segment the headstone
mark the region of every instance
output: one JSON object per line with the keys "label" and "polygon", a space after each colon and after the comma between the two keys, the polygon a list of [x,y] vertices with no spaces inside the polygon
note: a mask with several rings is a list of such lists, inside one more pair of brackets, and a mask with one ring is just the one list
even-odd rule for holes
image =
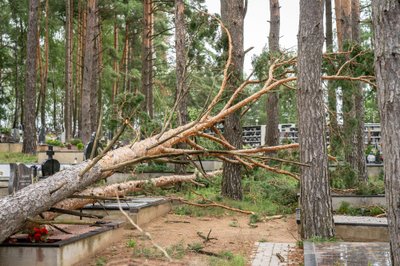
{"label": "headstone", "polygon": [[54,153],[53,148],[53,146],[49,145],[48,147],[48,151],[46,151],[47,156],[48,154],[48,159],[44,162],[41,168],[42,170],[42,175],[43,177],[47,177],[52,175],[59,171],[60,171],[60,164],[58,160],[54,159],[53,158]]}
{"label": "headstone", "polygon": [[375,163],[376,161],[376,156],[373,154],[369,154],[367,157],[367,162],[370,163]]}
{"label": "headstone", "polygon": [[9,194],[11,194],[31,184],[32,184],[32,173],[31,168],[28,167],[24,164],[19,164],[11,163],[10,166],[10,177],[9,181],[8,190]]}
{"label": "headstone", "polygon": [[11,130],[11,134],[13,141],[18,143],[20,140],[20,133],[18,128],[14,128]]}
{"label": "headstone", "polygon": [[60,139],[61,143],[65,143],[66,141],[66,135],[65,131],[63,131],[60,136]]}
{"label": "headstone", "polygon": [[[94,144],[95,138],[96,133],[93,133],[89,142],[85,147],[84,152],[84,154],[85,160],[89,159],[91,155]],[[96,150],[94,154],[94,158],[95,157],[100,154],[101,149],[102,151],[102,146],[100,142],[98,142],[96,146]]]}
{"label": "headstone", "polygon": [[45,129],[43,126],[40,130],[39,135],[39,137],[38,141],[40,145],[41,145],[45,144],[46,140],[45,137],[46,133],[45,135]]}

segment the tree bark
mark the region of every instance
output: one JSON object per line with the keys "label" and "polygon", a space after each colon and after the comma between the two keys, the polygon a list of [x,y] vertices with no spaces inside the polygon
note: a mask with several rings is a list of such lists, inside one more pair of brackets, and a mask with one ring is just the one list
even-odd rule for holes
{"label": "tree bark", "polygon": [[399,45],[400,41],[399,37],[400,27],[400,2],[393,0],[372,0],[373,20],[375,34],[374,42],[375,50],[375,70],[378,89],[378,97],[380,109],[382,136],[382,144],[384,160],[385,186],[385,192],[388,209],[388,223],[390,242],[392,265],[400,265],[400,197],[399,193],[400,189],[400,179],[399,175],[400,169],[400,96],[400,56]]}
{"label": "tree bark", "polygon": [[[341,145],[340,133],[338,124],[337,119],[337,97],[336,95],[337,91],[337,87],[336,82],[332,81],[328,81],[328,97],[329,131],[329,138],[330,154],[334,156],[338,156]],[[325,6],[326,44],[326,50],[329,52],[333,52],[333,31],[332,27],[333,23],[332,14],[332,0],[325,0]],[[327,71],[329,75],[335,74],[333,67],[329,67]]]}
{"label": "tree bark", "polygon": [[46,0],[45,5],[45,28],[44,49],[44,68],[42,69],[41,84],[40,93],[41,95],[40,114],[41,127],[45,128],[46,126],[46,106],[47,84],[48,79],[49,57],[49,27],[48,23],[49,9],[49,5],[48,0]]}
{"label": "tree bark", "polygon": [[[265,143],[268,146],[275,146],[279,144],[279,108],[278,103],[279,99],[279,95],[277,91],[267,94],[266,116],[267,115]],[[278,54],[280,50],[279,48],[280,28],[280,11],[279,0],[270,0],[270,22],[269,45],[269,52],[272,54]]]}
{"label": "tree bark", "polygon": [[[187,55],[185,44],[186,46],[186,28],[185,15],[184,13],[185,9],[184,0],[175,0],[175,39],[176,61],[176,99],[177,107],[178,125],[181,126],[187,124],[189,119],[187,106],[188,102],[187,70],[186,68],[187,60],[186,53]],[[175,164],[175,172],[178,174],[182,174],[186,172],[186,165],[182,164]],[[186,148],[186,144],[179,144],[178,147],[182,149]],[[182,161],[186,158],[182,156]]]}
{"label": "tree bark", "polygon": [[72,116],[73,108],[73,78],[72,74],[73,70],[72,68],[73,40],[73,0],[66,0],[66,10],[65,39],[66,48],[65,51],[65,96],[64,101],[65,99],[64,108],[65,108],[64,113],[64,125],[66,141],[69,141],[72,137],[72,120],[73,114]]}
{"label": "tree bark", "polygon": [[301,196],[300,194],[301,210],[302,238],[308,239],[317,236],[327,238],[334,236],[334,227],[328,175],[328,162],[326,148],[325,131],[325,116],[323,94],[321,81],[322,55],[322,49],[324,40],[323,31],[323,1],[316,1],[300,0],[300,19],[298,39],[298,85],[297,100],[300,150],[300,162],[309,166],[301,166]]}
{"label": "tree bark", "polygon": [[99,78],[101,70],[99,66],[100,44],[100,29],[98,12],[97,5],[97,0],[94,6],[95,13],[94,11],[94,18],[95,24],[94,28],[93,51],[92,68],[90,90],[90,129],[91,133],[96,133],[99,122],[99,111],[101,107],[101,103],[99,101],[100,97],[99,88]]}
{"label": "tree bark", "polygon": [[87,5],[87,19],[86,24],[85,45],[84,50],[83,71],[82,94],[81,110],[86,110],[81,112],[82,127],[81,136],[83,143],[88,143],[92,132],[92,120],[91,122],[92,115],[91,113],[92,93],[94,57],[95,57],[94,50],[96,19],[96,0],[88,0]]}
{"label": "tree bark", "polygon": [[[231,1],[227,0],[221,0],[221,17],[223,22],[226,26],[231,35],[233,47],[232,62],[229,71],[230,75],[227,86],[227,92],[232,92],[242,82],[244,53],[243,48],[243,30],[244,24],[245,8],[243,0],[235,0]],[[223,174],[222,187],[221,191],[222,195],[237,200],[241,200],[243,196],[242,194],[241,169],[241,165],[228,162],[223,162]],[[240,123],[240,112],[239,110],[225,117],[224,126],[224,136],[233,146],[240,149],[242,146],[242,129]]]}
{"label": "tree bark", "polygon": [[26,71],[26,80],[24,100],[24,112],[23,121],[24,119],[23,127],[24,125],[23,153],[36,154],[36,134],[35,115],[36,93],[36,62],[37,56],[36,52],[38,40],[37,32],[38,26],[38,16],[39,0],[29,0],[29,20],[27,40],[27,48]]}
{"label": "tree bark", "polygon": [[153,118],[153,55],[153,39],[152,41],[153,33],[153,20],[154,16],[153,11],[153,0],[144,0],[143,6],[144,10],[143,26],[142,47],[142,92],[145,97],[144,107],[146,112],[150,118]]}
{"label": "tree bark", "polygon": [[[368,180],[365,155],[365,145],[364,122],[365,114],[364,105],[363,88],[361,82],[354,82],[354,101],[355,117],[355,121],[357,121],[355,129],[355,139],[354,154],[355,160],[354,165],[357,171],[359,181],[363,182],[367,182]],[[352,0],[352,39],[354,43],[360,44],[360,4],[359,0]]]}

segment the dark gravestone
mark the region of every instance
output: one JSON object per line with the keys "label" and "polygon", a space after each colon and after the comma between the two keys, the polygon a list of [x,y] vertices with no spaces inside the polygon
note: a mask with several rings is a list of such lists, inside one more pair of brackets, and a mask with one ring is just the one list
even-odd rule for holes
{"label": "dark gravestone", "polygon": [[19,164],[19,165],[13,163],[11,164],[10,165],[10,177],[9,181],[8,190],[9,194],[11,194],[19,190],[32,184],[32,169],[23,164]]}
{"label": "dark gravestone", "polygon": [[53,146],[48,146],[48,151],[46,151],[46,153],[48,156],[48,158],[44,163],[41,168],[42,170],[42,175],[43,177],[47,177],[52,175],[59,171],[60,171],[60,164],[57,159],[53,159],[54,152],[53,150]]}
{"label": "dark gravestone", "polygon": [[[85,160],[89,159],[91,155],[93,148],[95,140],[95,133],[93,133],[89,142],[86,146],[84,150],[84,154]],[[94,153],[94,157],[95,157],[99,155],[102,149],[102,146],[100,142],[98,142],[96,146],[96,151]]]}

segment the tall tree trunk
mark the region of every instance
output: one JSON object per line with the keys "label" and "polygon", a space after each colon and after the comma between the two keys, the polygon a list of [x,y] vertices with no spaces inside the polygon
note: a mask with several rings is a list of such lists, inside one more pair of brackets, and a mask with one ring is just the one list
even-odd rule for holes
{"label": "tall tree trunk", "polygon": [[308,239],[316,236],[328,238],[334,236],[334,227],[328,175],[328,164],[326,148],[325,132],[325,115],[323,93],[321,81],[322,55],[322,49],[324,41],[323,30],[323,1],[318,1],[300,0],[300,19],[298,39],[298,86],[297,99],[300,154],[300,161],[308,166],[301,166],[301,196],[300,194],[301,210],[302,238]]}
{"label": "tall tree trunk", "polygon": [[20,123],[19,124],[20,118],[20,109],[21,111],[20,104],[20,99],[22,98],[20,94],[19,77],[19,67],[18,67],[20,63],[19,60],[18,45],[16,41],[14,47],[15,67],[15,73],[14,86],[15,106],[13,119],[13,123],[12,128],[17,128]]}
{"label": "tall tree trunk", "polygon": [[[367,171],[366,167],[364,135],[364,120],[365,116],[364,105],[363,88],[361,83],[355,81],[354,86],[354,112],[356,124],[355,129],[355,145],[353,150],[355,159],[354,166],[358,174],[359,181],[366,182],[368,181]],[[360,45],[360,4],[359,0],[352,0],[352,39],[354,43]]]}
{"label": "tall tree trunk", "polygon": [[385,183],[385,192],[388,209],[388,223],[392,261],[392,265],[400,265],[400,193],[400,152],[400,81],[399,77],[400,65],[399,37],[400,27],[400,2],[393,0],[372,0],[374,30],[375,36],[374,42],[375,50],[375,71],[378,88],[378,97],[380,109],[384,163]]}
{"label": "tall tree trunk", "polygon": [[[364,121],[363,93],[361,84],[347,81],[343,81],[339,83],[342,87],[343,95],[343,127],[344,153],[346,162],[355,170],[359,180],[367,181],[367,177],[364,150]],[[350,45],[359,42],[359,25],[360,15],[359,0],[341,0],[340,12],[342,33],[342,40],[339,40],[339,51],[348,51],[351,47]]]}
{"label": "tall tree trunk", "polygon": [[[338,156],[341,145],[340,146],[340,141],[341,143],[339,128],[337,120],[337,100],[336,91],[337,86],[335,81],[328,81],[328,100],[329,122],[329,138],[330,154],[334,156]],[[332,0],[325,0],[325,5],[326,39],[326,50],[329,52],[333,52],[333,31],[332,27],[333,23],[332,14]],[[333,75],[335,70],[333,66],[328,68],[328,74]]]}
{"label": "tall tree trunk", "polygon": [[73,0],[66,0],[66,10],[65,39],[66,44],[65,55],[65,86],[64,121],[65,137],[68,142],[72,137],[72,129],[73,95],[73,69],[72,65],[73,43]]}
{"label": "tall tree trunk", "polygon": [[[114,105],[114,103],[115,99],[118,94],[118,87],[119,73],[119,69],[118,58],[119,57],[115,56],[113,64],[113,69],[116,75],[116,76],[113,83],[112,95],[111,100],[111,104]],[[114,22],[114,46],[115,54],[118,54],[118,52],[119,46],[118,48],[119,40],[119,31],[118,27],[117,22]],[[117,112],[116,108],[114,111],[114,115],[116,115],[116,110]],[[116,21],[116,16],[115,19]]]}
{"label": "tall tree trunk", "polygon": [[44,128],[46,127],[46,105],[47,83],[48,76],[49,60],[49,40],[48,25],[49,5],[48,0],[46,0],[45,7],[45,29],[44,50],[44,66],[42,65],[41,83],[40,94],[41,101],[40,104],[40,115],[41,127]]}
{"label": "tall tree trunk", "polygon": [[142,45],[142,92],[145,97],[145,101],[144,106],[145,110],[151,119],[153,117],[153,55],[153,27],[154,27],[153,23],[154,18],[153,9],[153,0],[144,0],[143,6],[144,8],[143,30]]}
{"label": "tall tree trunk", "polygon": [[[188,123],[188,112],[187,105],[188,99],[187,95],[188,91],[187,80],[187,72],[186,65],[187,63],[185,42],[186,38],[186,32],[185,13],[184,15],[185,8],[183,0],[175,0],[175,39],[176,61],[176,94],[177,108],[178,124],[179,126],[184,125]],[[186,172],[186,166],[183,164],[175,164],[175,172],[178,174],[182,174]],[[185,144],[179,144],[178,148],[185,148]]]}
{"label": "tall tree trunk", "polygon": [[83,69],[83,57],[84,37],[86,24],[85,21],[84,10],[86,10],[82,7],[82,3],[80,0],[78,3],[77,35],[78,34],[77,38],[76,61],[77,62],[75,72],[76,79],[75,86],[74,91],[75,89],[74,114],[73,129],[73,133],[74,137],[77,136],[81,136],[81,126],[82,118],[81,114],[82,94]]}
{"label": "tall tree trunk", "polygon": [[95,53],[94,49],[96,20],[96,0],[88,0],[87,5],[87,15],[85,41],[84,53],[83,68],[82,95],[81,110],[82,127],[81,136],[83,143],[87,143],[90,139],[91,134],[92,130],[92,123],[91,119],[92,117],[91,102],[93,78],[93,70]]}
{"label": "tall tree trunk", "polygon": [[[269,146],[275,146],[279,144],[279,108],[278,104],[279,96],[277,90],[268,94],[267,95],[267,100],[266,111],[267,117],[265,143]],[[279,0],[270,0],[270,22],[269,45],[269,52],[273,54],[278,54],[280,50],[279,48],[280,28],[280,11]]]}
{"label": "tall tree trunk", "polygon": [[97,2],[94,7],[96,11],[94,12],[95,20],[94,34],[93,47],[92,73],[90,88],[90,122],[91,120],[90,126],[91,134],[97,131],[98,124],[98,120],[99,108],[102,106],[99,103],[99,78],[100,70],[99,66],[100,42],[100,30],[99,17],[97,13]]}
{"label": "tall tree trunk", "polygon": [[29,0],[29,16],[27,42],[26,76],[26,80],[24,100],[24,113],[23,122],[24,129],[23,150],[22,148],[23,153],[36,154],[36,134],[35,115],[36,93],[36,58],[37,38],[38,20],[38,16],[39,0]]}
{"label": "tall tree trunk", "polygon": [[[231,35],[233,47],[232,54],[232,62],[229,68],[230,77],[227,86],[227,92],[233,92],[242,81],[244,53],[243,48],[243,31],[245,11],[244,0],[221,0],[221,18]],[[241,165],[228,162],[223,162],[223,178],[221,191],[222,195],[237,200],[241,200],[243,196],[241,177]],[[242,128],[240,122],[240,110],[239,110],[225,117],[224,126],[224,136],[231,144],[237,148],[242,148]]]}

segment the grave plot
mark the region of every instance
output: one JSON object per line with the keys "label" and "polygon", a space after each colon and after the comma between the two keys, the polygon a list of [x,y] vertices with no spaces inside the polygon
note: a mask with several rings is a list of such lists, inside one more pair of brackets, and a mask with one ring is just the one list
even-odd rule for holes
{"label": "grave plot", "polygon": [[0,245],[0,260],[2,266],[29,265],[51,265],[68,266],[84,260],[93,253],[106,247],[115,241],[119,241],[123,234],[122,222],[108,222],[106,223],[98,223],[94,226],[88,225],[57,225],[65,232],[61,232],[57,230],[45,240],[47,242],[40,242],[32,243],[29,239],[27,234],[19,234],[12,236]]}

